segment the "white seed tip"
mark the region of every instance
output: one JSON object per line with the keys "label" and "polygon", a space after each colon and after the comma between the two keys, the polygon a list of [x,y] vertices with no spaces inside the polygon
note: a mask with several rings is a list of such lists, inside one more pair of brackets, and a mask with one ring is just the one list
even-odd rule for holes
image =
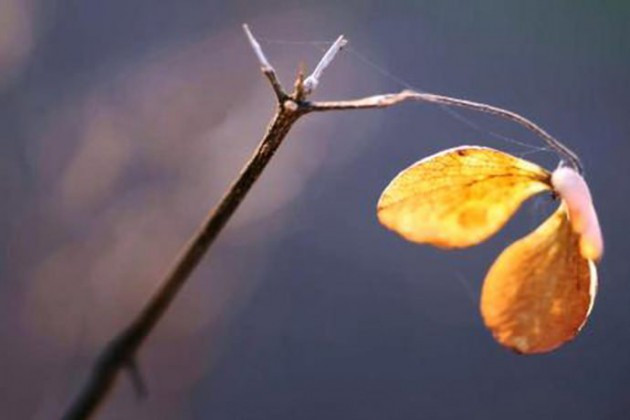
{"label": "white seed tip", "polygon": [[573,169],[568,167],[561,167],[553,172],[551,182],[554,189],[562,199],[567,207],[568,214],[573,230],[580,235],[580,250],[583,257],[595,261],[599,260],[603,253],[603,240],[597,215],[593,205],[591,195],[588,186],[585,181],[579,173]]}

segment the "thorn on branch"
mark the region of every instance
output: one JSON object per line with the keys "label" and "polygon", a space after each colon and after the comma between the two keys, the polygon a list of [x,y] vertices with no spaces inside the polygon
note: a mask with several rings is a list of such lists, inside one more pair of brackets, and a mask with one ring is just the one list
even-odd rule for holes
{"label": "thorn on branch", "polygon": [[294,88],[293,97],[298,101],[302,101],[306,99],[307,93],[305,86],[305,75],[306,67],[304,63],[300,62],[295,82],[294,83]]}
{"label": "thorn on branch", "polygon": [[131,382],[136,393],[137,399],[145,399],[148,395],[148,389],[146,383],[140,370],[139,366],[135,357],[131,358],[126,367],[130,377]]}

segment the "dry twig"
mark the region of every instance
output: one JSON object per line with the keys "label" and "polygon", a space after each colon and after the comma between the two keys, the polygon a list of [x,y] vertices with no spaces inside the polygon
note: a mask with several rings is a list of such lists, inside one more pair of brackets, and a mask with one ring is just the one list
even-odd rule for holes
{"label": "dry twig", "polygon": [[279,81],[275,72],[249,28],[245,24],[244,29],[252,47],[260,63],[263,74],[268,78],[277,98],[277,110],[254,154],[225,194],[216,208],[210,212],[203,224],[186,245],[170,271],[141,311],[131,323],[107,345],[100,355],[86,384],[63,418],[70,420],[89,418],[109,393],[120,371],[134,366],[138,349],[159,321],[193,271],[271,159],[293,125],[299,118],[310,111],[310,105],[305,102],[306,96],[313,91],[323,70],[332,60],[345,40],[342,36],[326,54],[314,74],[309,76],[310,84],[306,89],[303,75],[299,75],[293,93],[287,93]]}
{"label": "dry twig", "polygon": [[573,153],[534,123],[523,117],[510,111],[488,105],[437,95],[406,90],[398,93],[377,95],[355,100],[326,102],[308,102],[307,98],[319,84],[322,73],[346,43],[346,39],[342,35],[333,43],[311,75],[305,78],[303,74],[299,74],[292,92],[288,93],[280,83],[273,67],[267,59],[262,49],[248,27],[244,25],[244,30],[261,66],[261,70],[270,82],[277,99],[277,109],[259,145],[236,179],[215,208],[209,214],[206,219],[184,248],[171,269],[137,316],[115,337],[109,342],[98,358],[87,382],[64,416],[66,420],[88,419],[106,398],[121,370],[128,369],[137,385],[142,389],[142,383],[136,364],[137,353],[147,336],[151,333],[207,251],[261,174],[296,121],[304,115],[314,112],[384,108],[408,101],[418,101],[467,108],[500,116],[524,126],[537,134],[574,166],[579,167],[579,161]]}

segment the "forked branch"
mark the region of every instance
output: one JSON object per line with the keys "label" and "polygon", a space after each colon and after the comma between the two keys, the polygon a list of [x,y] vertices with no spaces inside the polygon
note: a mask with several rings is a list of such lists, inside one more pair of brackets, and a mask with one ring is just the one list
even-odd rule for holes
{"label": "forked branch", "polygon": [[87,382],[64,416],[68,420],[89,418],[109,394],[121,370],[128,368],[140,384],[136,362],[137,353],[147,337],[161,319],[181,289],[268,164],[294,124],[301,117],[312,112],[382,108],[413,100],[467,108],[500,116],[524,126],[541,137],[575,168],[581,167],[575,154],[531,121],[513,112],[484,104],[432,94],[407,91],[391,94],[378,95],[355,100],[330,102],[308,102],[307,98],[316,88],[324,71],[347,41],[342,35],[333,43],[311,75],[305,78],[303,74],[299,74],[292,92],[288,93],[279,82],[275,70],[268,60],[259,44],[245,24],[244,30],[261,66],[261,70],[270,82],[277,99],[277,109],[260,143],[252,156],[218,204],[208,215],[205,220],[183,249],[170,270],[135,318],[116,336],[105,347],[98,358]]}
{"label": "forked branch", "polygon": [[[299,74],[293,94],[287,93],[277,78],[275,71],[248,27],[244,24],[244,30],[261,66],[262,72],[268,79],[276,95],[278,104],[276,112],[255,152],[218,204],[208,215],[206,219],[186,245],[168,273],[139,313],[126,328],[110,341],[100,355],[85,386],[65,415],[65,419],[85,419],[90,417],[107,396],[120,372],[125,368],[135,368],[137,352],[146,338],[160,320],[183,286],[265,168],[295,122],[310,110],[304,101],[306,95],[314,90],[316,82],[306,90],[304,84],[304,76]],[[332,60],[346,39],[340,37],[323,58],[315,73],[309,76],[310,80],[318,80],[323,70]]]}

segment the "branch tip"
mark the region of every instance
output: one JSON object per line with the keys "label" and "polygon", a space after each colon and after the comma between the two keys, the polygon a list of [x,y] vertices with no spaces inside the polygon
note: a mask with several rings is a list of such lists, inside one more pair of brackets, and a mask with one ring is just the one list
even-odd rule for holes
{"label": "branch tip", "polygon": [[260,63],[262,71],[266,73],[267,72],[274,72],[273,68],[266,57],[260,45],[254,36],[247,24],[243,24],[243,29],[253,50],[257,57]]}
{"label": "branch tip", "polygon": [[348,42],[344,35],[340,35],[327,51],[322,58],[311,75],[306,78],[304,82],[304,88],[306,93],[309,94],[316,89],[323,72],[333,60],[337,54]]}
{"label": "branch tip", "polygon": [[266,57],[260,45],[254,36],[247,24],[243,24],[242,27],[254,52],[257,57],[261,67],[261,70],[268,79],[271,84],[279,103],[283,102],[287,95],[277,77],[275,70]]}

